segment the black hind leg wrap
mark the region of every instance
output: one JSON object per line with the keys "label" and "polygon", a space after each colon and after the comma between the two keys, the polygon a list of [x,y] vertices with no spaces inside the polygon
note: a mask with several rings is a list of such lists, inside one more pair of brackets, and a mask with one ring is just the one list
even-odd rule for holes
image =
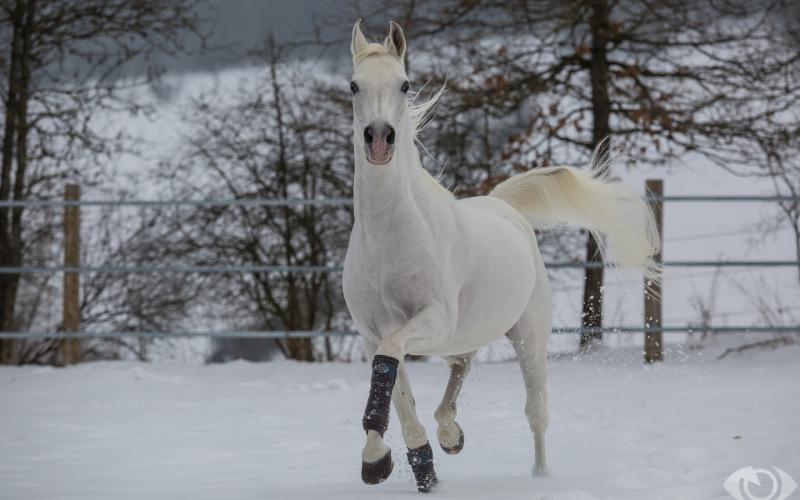
{"label": "black hind leg wrap", "polygon": [[365,431],[374,430],[382,436],[388,427],[391,397],[397,374],[399,360],[383,355],[376,355],[373,360],[372,367],[371,387],[362,423]]}
{"label": "black hind leg wrap", "polygon": [[407,456],[416,480],[418,491],[425,493],[430,492],[438,481],[433,464],[433,453],[430,444],[426,444],[418,448],[408,450]]}

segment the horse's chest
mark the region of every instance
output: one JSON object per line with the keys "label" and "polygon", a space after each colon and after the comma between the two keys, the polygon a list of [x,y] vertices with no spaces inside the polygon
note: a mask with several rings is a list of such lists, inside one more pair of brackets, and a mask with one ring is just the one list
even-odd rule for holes
{"label": "horse's chest", "polygon": [[381,336],[401,326],[418,310],[431,302],[440,288],[439,284],[441,271],[437,269],[432,259],[428,258],[424,252],[417,252],[397,247],[393,253],[368,253],[360,249],[351,249],[348,252],[345,268],[344,293],[348,307],[354,320],[359,327],[368,329]]}

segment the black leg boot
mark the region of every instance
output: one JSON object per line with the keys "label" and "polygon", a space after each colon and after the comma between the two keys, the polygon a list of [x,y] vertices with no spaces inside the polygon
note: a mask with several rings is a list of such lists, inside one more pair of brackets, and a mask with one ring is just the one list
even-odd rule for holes
{"label": "black leg boot", "polygon": [[433,453],[430,444],[427,443],[421,447],[409,450],[407,454],[408,460],[415,475],[418,491],[422,493],[429,493],[438,481],[433,464]]}
{"label": "black leg boot", "polygon": [[[369,396],[362,422],[363,427],[365,431],[373,430],[383,436],[388,426],[391,397],[397,374],[397,370],[399,363],[397,359],[377,354],[373,359],[371,385]],[[385,456],[374,462],[362,462],[361,478],[365,484],[377,484],[384,481],[392,473],[393,465],[390,450]]]}

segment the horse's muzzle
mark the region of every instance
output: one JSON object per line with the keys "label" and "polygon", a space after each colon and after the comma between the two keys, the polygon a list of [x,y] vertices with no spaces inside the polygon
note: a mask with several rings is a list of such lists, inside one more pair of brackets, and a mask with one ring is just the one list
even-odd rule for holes
{"label": "horse's muzzle", "polygon": [[364,147],[367,160],[371,163],[377,165],[387,165],[391,160],[394,152],[395,144],[395,131],[393,127],[385,123],[374,123],[364,129]]}

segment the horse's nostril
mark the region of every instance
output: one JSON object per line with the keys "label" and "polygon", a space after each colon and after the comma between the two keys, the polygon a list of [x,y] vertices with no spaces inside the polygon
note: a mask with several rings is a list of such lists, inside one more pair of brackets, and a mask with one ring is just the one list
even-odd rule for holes
{"label": "horse's nostril", "polygon": [[372,144],[373,140],[372,126],[370,126],[364,129],[364,136],[366,143],[371,144]]}
{"label": "horse's nostril", "polygon": [[386,140],[386,141],[389,145],[394,144],[395,140],[395,131],[393,127],[390,126],[388,127],[389,131]]}

